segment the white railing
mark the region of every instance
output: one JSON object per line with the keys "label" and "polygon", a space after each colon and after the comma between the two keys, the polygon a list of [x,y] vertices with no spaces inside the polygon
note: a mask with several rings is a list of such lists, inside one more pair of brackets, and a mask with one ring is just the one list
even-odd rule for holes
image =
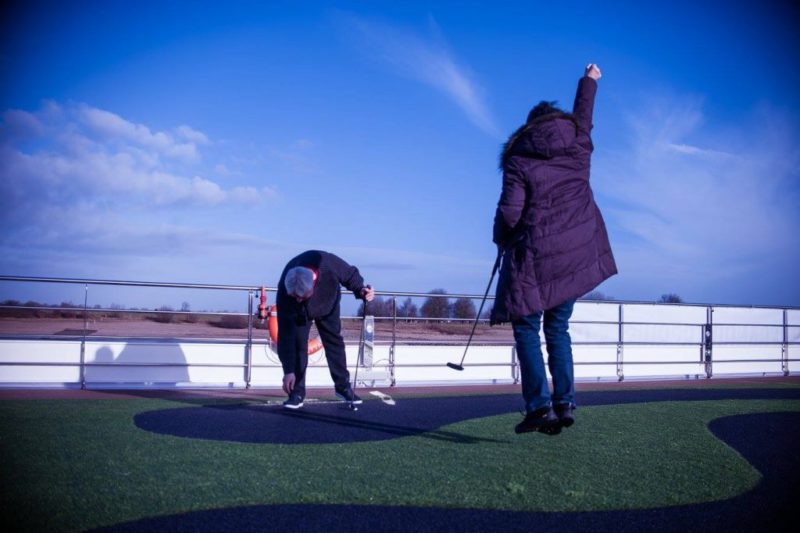
{"label": "white railing", "polygon": [[[14,321],[8,318],[0,334],[0,387],[83,387],[94,388],[131,387],[277,387],[281,381],[281,368],[277,355],[263,330],[256,330],[260,287],[242,286],[0,276],[0,283],[30,283],[83,285],[84,305],[65,308],[0,304],[0,313],[17,314],[21,312],[73,312],[75,328],[57,333],[14,330]],[[800,348],[800,308],[754,307],[607,301],[578,301],[570,324],[577,381],[658,378],[707,378],[742,375],[786,375],[796,370]],[[455,372],[444,365],[461,360],[469,326],[458,335],[429,335],[426,340],[409,340],[403,331],[412,323],[433,322],[455,328],[471,325],[472,319],[409,319],[397,316],[398,298],[482,298],[475,295],[442,295],[402,292],[378,292],[391,301],[391,316],[378,318],[372,369],[359,368],[359,383],[388,386],[417,384],[516,383],[519,378],[511,329],[490,330],[483,324],[469,350],[463,372]],[[228,291],[246,296],[247,313],[200,313],[188,311],[150,311],[89,307],[89,288],[112,286]],[[237,317],[246,325],[245,334],[235,331],[218,337],[109,335],[93,333],[93,319],[135,313],[183,315],[187,318],[200,318],[204,315]],[[311,356],[307,379],[308,386],[330,386],[330,379],[323,355]],[[351,341],[346,348],[353,375],[358,345]],[[343,317],[343,321],[359,321],[359,317]],[[274,294],[275,288],[266,288],[267,293]]]}

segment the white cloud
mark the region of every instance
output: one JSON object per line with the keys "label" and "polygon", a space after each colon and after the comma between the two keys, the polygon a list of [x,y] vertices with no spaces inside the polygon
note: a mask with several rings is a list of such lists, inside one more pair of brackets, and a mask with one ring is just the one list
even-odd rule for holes
{"label": "white cloud", "polygon": [[[228,182],[243,175],[235,168],[229,170],[223,161],[201,161],[200,147],[215,148],[206,135],[187,126],[176,127],[173,134],[153,130],[144,125],[133,123],[114,113],[82,104],[61,105],[48,101],[39,111],[9,110],[3,113],[0,131],[0,270],[22,265],[38,264],[39,271],[55,268],[46,256],[69,258],[70,263],[56,266],[63,275],[71,275],[70,269],[91,269],[100,259],[107,264],[115,263],[114,256],[164,259],[178,253],[192,254],[187,264],[197,264],[203,257],[218,257],[225,248],[263,246],[265,241],[225,229],[236,224],[215,212],[242,214],[263,202],[277,199],[276,191],[263,185],[227,183],[209,178],[210,174]],[[223,177],[213,169],[226,169]]]}
{"label": "white cloud", "polygon": [[214,172],[219,175],[222,176],[230,176],[231,172],[225,164],[220,163],[214,166]]}
{"label": "white cloud", "polygon": [[280,196],[275,189],[268,187],[263,187],[259,189],[254,187],[247,186],[245,187],[235,187],[230,191],[229,195],[232,200],[242,204],[253,204],[258,203],[265,198],[276,199]]}
{"label": "white cloud", "polygon": [[143,125],[130,122],[111,112],[85,105],[78,106],[78,119],[86,125],[109,140],[116,138],[155,150],[159,153],[169,157],[184,158],[190,160],[197,158],[196,139],[202,137],[207,142],[205,135],[185,126],[178,127],[180,134],[194,142],[179,142],[170,134],[163,132],[151,132],[149,128]]}
{"label": "white cloud", "polygon": [[681,143],[677,144],[673,143],[667,143],[666,148],[675,152],[689,155],[709,157],[735,157],[734,154],[722,151],[703,148]]}
{"label": "white cloud", "polygon": [[189,126],[185,125],[182,125],[175,129],[179,135],[188,140],[197,144],[209,144],[210,142],[207,136],[203,133],[199,131],[195,130]]}
{"label": "white cloud", "polygon": [[[210,206],[244,201],[250,203],[275,196],[269,188],[250,188],[246,200],[241,186],[228,189],[206,177],[197,174],[198,144],[209,144],[208,136],[187,126],[181,126],[176,129],[186,141],[178,141],[170,134],[152,131],[146,126],[128,121],[116,114],[83,104],[63,107],[51,102],[36,114],[14,109],[3,114],[0,167],[3,177],[2,189],[7,195],[34,200],[67,201],[74,198],[102,198],[103,202],[122,205],[133,203],[153,203],[157,205],[185,204]],[[21,142],[35,136],[35,143],[29,146]],[[220,162],[211,167],[226,168]]]}
{"label": "white cloud", "polygon": [[614,155],[600,152],[596,155],[593,173],[594,186],[610,228],[621,274],[619,281],[665,283],[664,291],[680,291],[680,286],[711,299],[725,287],[729,298],[749,293],[750,303],[758,303],[767,291],[778,292],[783,281],[771,273],[783,271],[783,266],[800,262],[798,166],[800,162],[796,129],[782,114],[765,108],[725,129],[706,127],[701,100],[662,97],[650,101],[628,117],[628,125],[633,135],[625,149]]}
{"label": "white cloud", "polygon": [[24,139],[41,136],[44,132],[44,126],[40,120],[33,114],[22,110],[11,109],[4,112],[2,116],[2,135],[4,139],[9,138]]}
{"label": "white cloud", "polygon": [[291,143],[287,146],[274,146],[267,149],[266,152],[267,157],[271,160],[277,161],[284,170],[294,174],[304,175],[309,174],[319,169],[309,154],[314,145],[311,141],[304,139],[300,139]]}
{"label": "white cloud", "polygon": [[483,91],[468,68],[457,60],[447,46],[436,23],[431,19],[433,37],[425,37],[405,29],[383,23],[351,16],[344,19],[349,30],[353,30],[361,39],[360,45],[361,51],[391,66],[399,75],[419,81],[440,91],[461,108],[471,122],[486,133],[499,138],[500,134],[496,122],[484,100]]}

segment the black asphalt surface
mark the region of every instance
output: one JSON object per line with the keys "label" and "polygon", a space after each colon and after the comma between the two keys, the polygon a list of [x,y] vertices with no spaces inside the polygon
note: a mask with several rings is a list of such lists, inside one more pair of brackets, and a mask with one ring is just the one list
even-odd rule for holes
{"label": "black asphalt surface", "polygon": [[[641,510],[568,513],[550,512],[515,512],[475,509],[455,509],[376,506],[315,505],[282,505],[229,508],[140,520],[108,528],[103,531],[287,531],[364,532],[399,531],[704,531],[795,531],[800,482],[800,412],[739,415],[717,419],[710,424],[710,431],[744,456],[764,477],[755,489],[734,498],[718,502]],[[470,442],[470,437],[439,428],[463,420],[519,411],[522,405],[519,395],[401,399],[394,407],[370,400],[354,413],[335,403],[308,404],[303,410],[294,413],[275,406],[258,405],[251,402],[237,405],[186,407],[142,413],[135,417],[135,424],[144,430],[183,437],[257,443],[320,443],[380,440],[416,435],[455,442]],[[588,391],[580,393],[579,400],[583,406],[662,401],[691,401],[737,399],[800,399],[800,389],[751,389],[680,389],[609,391]]]}
{"label": "black asphalt surface", "polygon": [[[274,404],[270,405],[247,401],[240,404],[185,407],[140,413],[134,419],[136,425],[143,430],[180,437],[253,443],[298,444],[322,444],[373,441],[417,435],[457,442],[469,442],[471,437],[438,429],[444,426],[465,420],[523,411],[523,405],[520,393],[484,396],[465,396],[399,399],[393,407],[376,400],[368,400],[355,411],[349,411],[342,402],[318,403],[307,402],[301,410],[293,411]],[[578,399],[582,406],[666,401],[720,400],[731,399],[800,399],[800,389],[675,389],[580,392]]]}

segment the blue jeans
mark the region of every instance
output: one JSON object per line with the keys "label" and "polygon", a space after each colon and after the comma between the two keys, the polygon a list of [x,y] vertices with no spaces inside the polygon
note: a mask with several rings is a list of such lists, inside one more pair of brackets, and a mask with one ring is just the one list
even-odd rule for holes
{"label": "blue jeans", "polygon": [[[568,333],[569,321],[573,311],[575,300],[570,300],[549,310],[532,314],[512,322],[520,368],[522,391],[527,413],[550,405],[568,404],[575,407],[574,375],[570,333]],[[548,364],[553,384],[553,394],[549,393],[539,332],[540,325],[542,318],[548,356]]]}

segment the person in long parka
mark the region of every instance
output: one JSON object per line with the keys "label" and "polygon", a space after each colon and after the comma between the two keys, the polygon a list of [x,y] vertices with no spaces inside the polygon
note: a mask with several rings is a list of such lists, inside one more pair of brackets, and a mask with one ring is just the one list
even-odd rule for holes
{"label": "person in long parka", "polygon": [[[504,254],[491,317],[491,324],[512,323],[521,373],[522,390],[527,416],[516,428],[516,432],[541,431],[553,434],[574,423],[575,396],[572,352],[568,326],[576,299],[592,290],[617,271],[603,218],[595,202],[589,180],[591,156],[594,148],[591,137],[593,109],[600,69],[590,63],[579,81],[572,113],[557,109],[555,102],[542,101],[531,110],[525,124],[513,133],[503,147],[500,163],[503,174],[503,186],[494,221],[493,239]],[[548,388],[539,333],[540,325],[543,325],[553,386],[552,395]]]}

